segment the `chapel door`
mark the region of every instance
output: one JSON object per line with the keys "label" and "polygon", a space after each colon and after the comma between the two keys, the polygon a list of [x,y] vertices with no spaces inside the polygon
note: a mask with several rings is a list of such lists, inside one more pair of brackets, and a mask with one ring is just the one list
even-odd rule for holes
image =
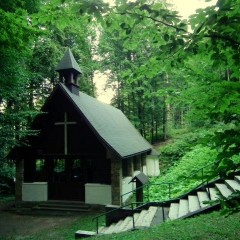
{"label": "chapel door", "polygon": [[85,201],[85,190],[86,176],[86,172],[84,168],[81,163],[82,163],[80,159],[54,159],[53,162],[52,176],[49,182],[49,199],[56,200],[68,200]]}

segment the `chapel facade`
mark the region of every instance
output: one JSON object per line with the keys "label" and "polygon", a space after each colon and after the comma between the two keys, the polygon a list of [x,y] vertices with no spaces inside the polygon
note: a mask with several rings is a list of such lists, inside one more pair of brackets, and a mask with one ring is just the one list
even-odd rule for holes
{"label": "chapel facade", "polygon": [[140,134],[121,111],[79,91],[78,80],[81,75],[81,70],[69,48],[55,70],[59,73],[59,82],[43,106],[40,113],[33,121],[31,129],[37,131],[36,135],[28,137],[28,146],[16,147],[10,152],[9,157],[15,160],[17,169],[16,180],[16,199],[22,201],[73,200],[93,204],[111,204],[118,205],[130,196],[126,194],[122,200],[121,195],[134,189],[135,185],[131,181],[132,177],[140,172],[154,176],[159,175],[159,167],[157,155],[153,148]]}

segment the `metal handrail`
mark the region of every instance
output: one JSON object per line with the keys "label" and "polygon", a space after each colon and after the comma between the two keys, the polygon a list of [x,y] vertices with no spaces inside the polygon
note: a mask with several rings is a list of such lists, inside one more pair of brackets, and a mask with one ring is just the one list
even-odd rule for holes
{"label": "metal handrail", "polygon": [[175,184],[178,184],[187,180],[188,179],[189,179],[197,173],[201,171],[202,175],[201,174],[202,185],[204,182],[204,168],[208,167],[212,165],[213,167],[214,163],[212,163],[205,165],[205,166],[198,169],[194,171],[188,176],[186,176],[180,181],[165,182],[159,183],[150,183],[150,182],[143,185],[133,190],[123,194],[120,197],[121,201],[121,205],[123,201],[122,202],[123,196],[124,196],[131,193],[135,192],[140,189],[144,188],[146,185],[148,188],[148,202],[149,200],[149,188],[150,186],[159,185],[168,185],[168,198],[171,199],[171,186]]}
{"label": "metal handrail", "polygon": [[124,196],[137,191],[138,190],[143,188],[149,184],[150,183],[147,183],[143,184],[143,185],[128,192],[121,195],[120,198],[120,202],[122,205],[123,199]]}
{"label": "metal handrail", "polygon": [[[98,233],[99,225],[99,218],[105,216],[106,216],[111,213],[119,210],[122,209],[126,208],[127,206],[131,206],[130,211],[131,209],[131,213],[133,213],[133,212],[136,208],[134,210],[134,204],[138,205],[139,204],[141,203],[142,205],[142,202],[134,202],[127,204],[119,207],[119,208],[114,209],[99,215],[93,218],[92,217],[92,221],[95,221],[96,219],[96,232],[98,235],[99,231]],[[134,214],[132,214],[132,216],[133,230],[135,227],[135,223]]]}
{"label": "metal handrail", "polygon": [[[189,179],[197,173],[201,171],[202,173],[201,178],[202,176],[202,181],[201,185],[205,182],[209,183],[209,179],[208,179],[204,181],[203,176],[204,178],[204,168],[205,168],[215,164],[213,163],[211,163],[195,171],[190,175],[185,177],[180,181],[167,182],[157,183],[156,184],[152,183],[147,183],[133,190],[123,194],[120,196],[121,200],[121,204],[122,202],[123,196],[135,192],[140,189],[144,188],[146,185],[148,188],[148,192],[149,190],[149,186],[154,185],[162,185],[166,184],[168,185],[169,199],[170,201],[171,197],[171,185],[182,182],[188,179]],[[103,216],[106,216],[111,213],[127,207],[127,206],[131,206],[130,211],[131,209],[132,214],[133,230],[135,227],[135,221],[133,211],[137,209],[136,207],[134,210],[134,204],[138,204],[137,205],[141,202],[134,202],[124,205],[122,205],[118,208],[114,209],[102,214],[97,216],[92,219],[92,221],[95,221],[96,219],[96,232],[98,235],[99,223],[99,218]],[[161,204],[161,206],[163,214],[163,220],[165,220],[164,211],[164,201],[162,201]],[[148,203],[149,201],[149,191],[148,193]]]}

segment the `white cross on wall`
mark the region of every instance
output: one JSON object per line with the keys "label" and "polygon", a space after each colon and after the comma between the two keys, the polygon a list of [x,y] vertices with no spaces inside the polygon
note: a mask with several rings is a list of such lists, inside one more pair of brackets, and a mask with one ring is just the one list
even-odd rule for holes
{"label": "white cross on wall", "polygon": [[68,151],[67,144],[67,135],[68,137],[67,133],[68,134],[67,130],[67,126],[70,125],[76,124],[76,122],[68,122],[67,119],[67,114],[65,111],[64,116],[64,122],[57,122],[53,125],[63,125],[64,127],[64,153],[66,156],[68,152],[67,149]]}

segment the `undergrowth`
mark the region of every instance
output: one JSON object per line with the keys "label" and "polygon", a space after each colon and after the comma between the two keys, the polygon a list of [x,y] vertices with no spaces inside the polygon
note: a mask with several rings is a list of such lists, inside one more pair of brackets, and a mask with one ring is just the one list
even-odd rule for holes
{"label": "undergrowth", "polygon": [[[171,166],[165,174],[161,174],[159,177],[155,177],[150,179],[150,183],[149,191],[145,190],[145,195],[147,196],[149,192],[149,200],[152,201],[168,200],[166,199],[177,197],[187,192],[196,187],[208,179],[213,177],[214,173],[214,162],[216,158],[217,154],[216,150],[213,150],[207,147],[200,145],[196,145],[192,150],[186,153],[181,159]],[[170,197],[169,194],[169,186],[170,188]]]}

